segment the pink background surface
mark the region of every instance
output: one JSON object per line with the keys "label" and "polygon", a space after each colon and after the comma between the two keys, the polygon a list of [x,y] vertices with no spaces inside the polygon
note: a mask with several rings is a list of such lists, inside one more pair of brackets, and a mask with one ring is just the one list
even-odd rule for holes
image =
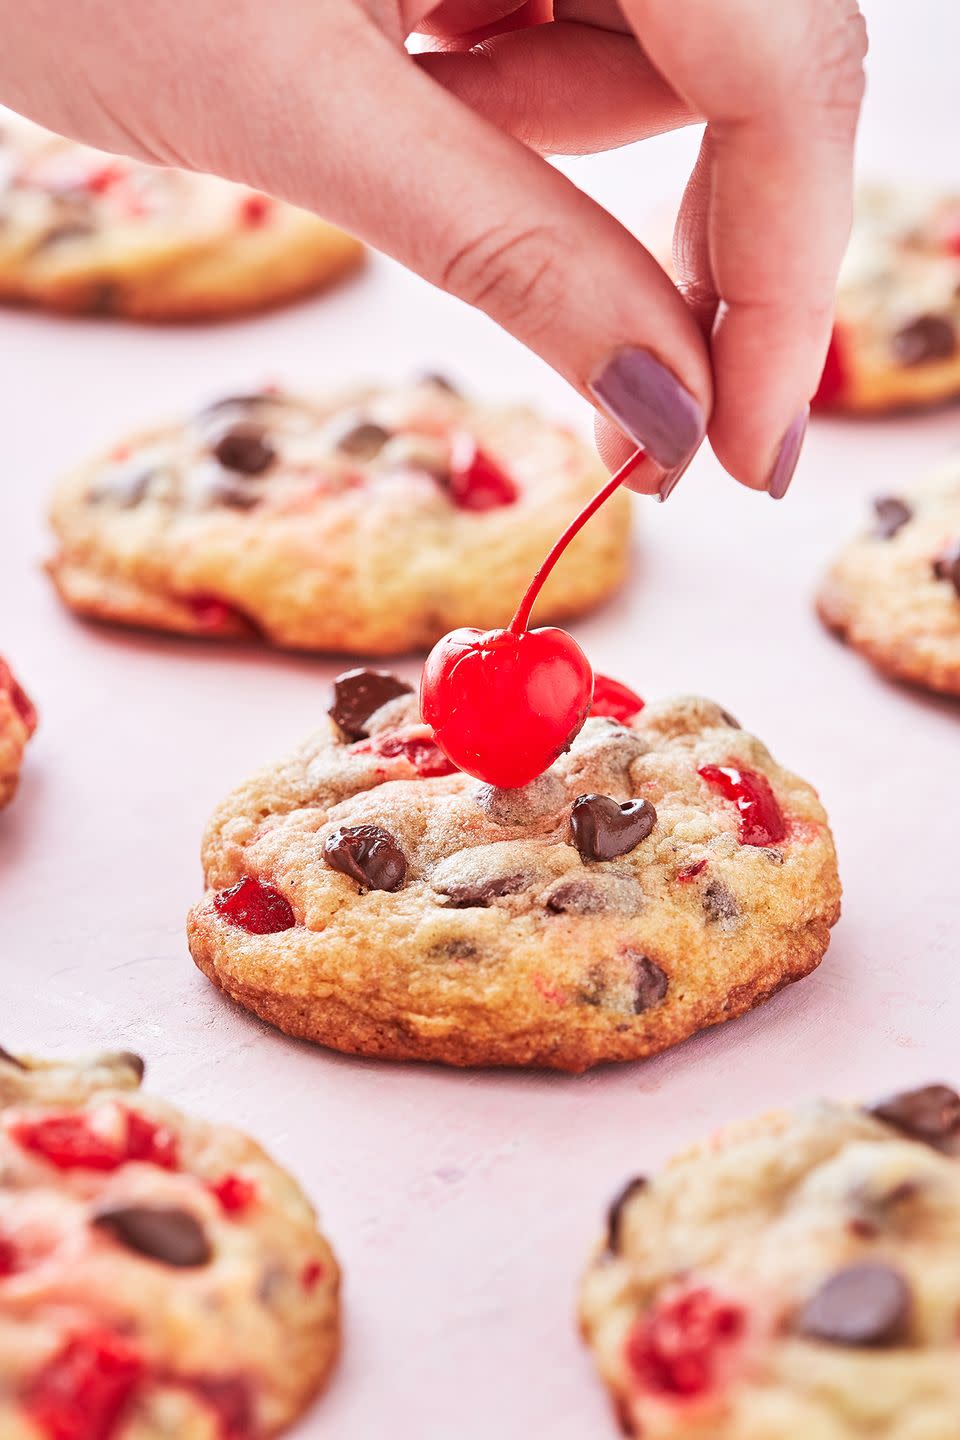
{"label": "pink background surface", "polygon": [[[212,329],[152,330],[6,314],[0,319],[4,470],[0,518],[0,644],[35,697],[43,716],[16,805],[0,819],[4,1045],[60,1054],[124,1045],[148,1057],[150,1086],[181,1104],[249,1128],[298,1173],[315,1199],[346,1269],[344,1361],[329,1393],[298,1433],[313,1440],[392,1433],[416,1438],[548,1435],[557,1440],[614,1433],[571,1321],[577,1275],[609,1194],[626,1174],[654,1167],[672,1151],[734,1116],[818,1094],[871,1095],[927,1077],[957,1080],[958,706],[892,687],[822,632],[810,610],[811,587],[835,545],[860,521],[866,496],[897,489],[960,438],[960,411],[868,424],[815,422],[792,494],[782,505],[739,490],[704,454],[665,508],[638,500],[634,571],[627,590],[575,630],[595,662],[650,696],[696,690],[720,700],[820,789],[835,827],[845,888],[844,915],[822,969],[757,1012],[657,1060],[581,1077],[456,1072],[354,1061],[289,1041],[223,1002],[192,968],[183,937],[183,915],[199,892],[198,838],[211,807],[253,768],[301,740],[323,712],[327,681],[343,664],[87,629],[61,610],[39,568],[48,543],[41,510],[55,476],[82,456],[138,425],[271,377],[308,387],[441,368],[481,395],[534,398],[559,417],[589,426],[586,409],[551,373],[486,321],[380,259],[359,281],[331,297],[272,317]],[[957,180],[955,59],[960,43],[956,7],[930,0],[913,8],[869,3],[873,32],[872,87],[860,146],[864,172]],[[639,223],[677,190],[697,144],[691,133],[566,168],[629,223]]]}

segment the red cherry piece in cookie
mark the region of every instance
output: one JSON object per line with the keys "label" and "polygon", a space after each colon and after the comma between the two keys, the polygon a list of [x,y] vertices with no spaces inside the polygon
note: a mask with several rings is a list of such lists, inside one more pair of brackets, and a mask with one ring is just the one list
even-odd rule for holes
{"label": "red cherry piece in cookie", "polygon": [[811,407],[815,409],[828,409],[836,405],[841,399],[846,386],[847,375],[838,330],[834,328],[830,340],[823,370],[817,390],[811,402]]}
{"label": "red cherry piece in cookie", "polygon": [[37,714],[36,710],[26,693],[16,680],[7,664],[0,658],[0,692],[9,695],[12,705],[22,720],[29,733],[33,735],[37,722]]}
{"label": "red cherry piece in cookie", "polygon": [[276,890],[253,877],[248,876],[233,886],[216,894],[213,903],[218,913],[231,924],[252,934],[275,934],[294,928],[296,921],[292,908],[286,898]]}
{"label": "red cherry piece in cookie", "polygon": [[17,1272],[18,1266],[18,1257],[16,1249],[12,1242],[4,1237],[0,1237],[0,1280]]}
{"label": "red cherry piece in cookie", "polygon": [[253,1399],[250,1386],[243,1378],[230,1378],[208,1377],[195,1380],[191,1387],[194,1393],[215,1415],[218,1425],[218,1440],[252,1440],[261,1433],[255,1418]]}
{"label": "red cherry piece in cookie", "polygon": [[439,748],[428,727],[413,727],[409,729],[384,732],[353,747],[355,753],[370,753],[387,758],[401,758],[409,762],[420,777],[427,778],[456,774],[457,768]]}
{"label": "red cherry piece in cookie", "polygon": [[81,1110],[49,1111],[39,1116],[14,1117],[6,1124],[7,1132],[16,1143],[62,1170],[83,1168],[106,1172],[112,1171],[127,1163],[140,1162],[172,1170],[178,1166],[177,1140],[172,1131],[125,1107],[110,1105],[92,1114]]}
{"label": "red cherry piece in cookie", "polygon": [[300,1277],[302,1288],[309,1293],[313,1291],[325,1275],[325,1268],[319,1260],[313,1259],[306,1262],[301,1272]]}
{"label": "red cherry piece in cookie", "polygon": [[145,1371],[139,1352],[127,1340],[107,1330],[91,1330],[70,1340],[40,1371],[30,1385],[24,1398],[24,1409],[37,1430],[49,1440],[111,1440]]}
{"label": "red cherry piece in cookie", "polygon": [[475,511],[484,511],[509,505],[517,501],[518,493],[516,485],[494,460],[478,446],[472,436],[464,432],[458,432],[452,438],[450,468],[446,483],[451,499],[459,508]]}
{"label": "red cherry piece in cookie", "polygon": [[269,197],[256,192],[244,198],[240,207],[240,218],[243,225],[249,228],[258,228],[264,225],[269,217],[273,206]]}
{"label": "red cherry piece in cookie", "polygon": [[644,1388],[674,1397],[692,1397],[702,1395],[713,1386],[718,1377],[718,1360],[722,1352],[740,1337],[744,1328],[744,1315],[740,1307],[717,1296],[707,1286],[679,1290],[667,1295],[635,1325],[627,1339],[626,1358],[632,1371]]}
{"label": "red cherry piece in cookie", "polygon": [[593,700],[590,711],[591,717],[605,717],[614,719],[621,723],[627,723],[644,708],[644,701],[624,684],[597,672],[594,678]]}
{"label": "red cherry piece in cookie", "polygon": [[588,659],[573,637],[557,628],[482,631],[464,628],[449,633],[433,648],[425,664],[421,684],[421,709],[425,720],[433,727],[436,743],[455,766],[480,779],[503,789],[526,785],[546,770],[570,745],[587,718],[594,680]]}
{"label": "red cherry piece in cookie", "polygon": [[238,628],[244,633],[255,634],[255,627],[251,621],[237,609],[218,597],[207,594],[196,594],[188,598],[187,603],[199,628],[205,632],[214,633],[220,631],[237,632]]}
{"label": "red cherry piece in cookie", "polygon": [[785,838],[787,831],[786,821],[767,778],[761,774],[733,766],[706,765],[698,769],[698,773],[706,782],[721,793],[724,798],[735,803],[739,812],[739,837],[741,844],[762,847],[777,843]]}
{"label": "red cherry piece in cookie", "polygon": [[245,1177],[235,1173],[229,1173],[216,1181],[210,1183],[208,1187],[226,1214],[237,1215],[249,1209],[257,1197],[257,1189],[254,1183]]}

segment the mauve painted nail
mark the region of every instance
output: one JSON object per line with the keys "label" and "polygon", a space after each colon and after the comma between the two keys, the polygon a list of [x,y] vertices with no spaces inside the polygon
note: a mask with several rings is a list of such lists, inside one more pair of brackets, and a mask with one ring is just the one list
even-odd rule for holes
{"label": "mauve painted nail", "polygon": [[615,354],[592,379],[588,387],[595,398],[614,421],[664,469],[673,470],[689,459],[702,441],[705,430],[704,415],[697,401],[666,367],[648,351],[638,348],[624,348]]}
{"label": "mauve painted nail", "polygon": [[773,499],[782,499],[788,490],[796,468],[806,432],[810,410],[808,405],[801,411],[790,425],[783,438],[767,484],[767,491]]}

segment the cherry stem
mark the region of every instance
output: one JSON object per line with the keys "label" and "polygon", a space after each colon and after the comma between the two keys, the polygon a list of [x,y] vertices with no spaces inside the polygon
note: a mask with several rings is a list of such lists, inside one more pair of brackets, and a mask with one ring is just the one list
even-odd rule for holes
{"label": "cherry stem", "polygon": [[644,449],[638,449],[603,486],[575,517],[559,537],[541,565],[523,596],[508,629],[512,634],[520,634],[527,629],[532,609],[545,582],[569,544],[598,509],[621,485],[646,456]]}

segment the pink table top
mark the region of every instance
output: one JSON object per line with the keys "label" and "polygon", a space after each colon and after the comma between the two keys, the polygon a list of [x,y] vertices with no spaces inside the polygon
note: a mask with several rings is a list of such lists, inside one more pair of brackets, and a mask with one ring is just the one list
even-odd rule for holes
{"label": "pink table top", "polygon": [[[61,469],[130,428],[270,377],[309,387],[441,367],[479,394],[528,397],[580,425],[590,419],[560,381],[487,322],[381,260],[363,278],[330,298],[257,320],[209,329],[155,330],[9,314],[0,317],[5,478],[0,499],[0,643],[36,699],[42,718],[17,802],[0,820],[4,1044],[60,1055],[122,1045],[147,1055],[150,1085],[176,1102],[248,1128],[294,1169],[317,1202],[346,1271],[344,1360],[328,1395],[298,1432],[315,1440],[395,1433],[417,1437],[543,1436],[566,1440],[614,1433],[571,1322],[577,1277],[607,1198],[620,1181],[733,1117],[822,1093],[866,1097],[923,1079],[957,1079],[957,765],[960,707],[888,685],[822,631],[811,611],[811,588],[834,547],[860,520],[866,496],[895,490],[960,439],[960,411],[866,424],[816,422],[790,499],[779,505],[741,490],[704,454],[666,507],[638,500],[633,577],[618,599],[574,628],[597,665],[651,696],[695,690],[720,700],[821,791],[837,834],[845,909],[823,968],[758,1011],[654,1061],[573,1077],[465,1072],[355,1061],[290,1041],[229,1006],[192,968],[183,937],[183,915],[200,890],[198,840],[209,811],[231,785],[302,738],[317,721],[336,662],[147,638],[83,626],[61,610],[42,571],[45,496]],[[923,68],[942,66],[957,51],[958,19],[943,6],[943,38],[911,37],[906,15],[873,3],[875,88],[862,142],[870,170],[923,168],[956,182],[955,147],[934,128],[942,98]],[[674,190],[696,140],[688,135],[569,168],[630,222]]]}

